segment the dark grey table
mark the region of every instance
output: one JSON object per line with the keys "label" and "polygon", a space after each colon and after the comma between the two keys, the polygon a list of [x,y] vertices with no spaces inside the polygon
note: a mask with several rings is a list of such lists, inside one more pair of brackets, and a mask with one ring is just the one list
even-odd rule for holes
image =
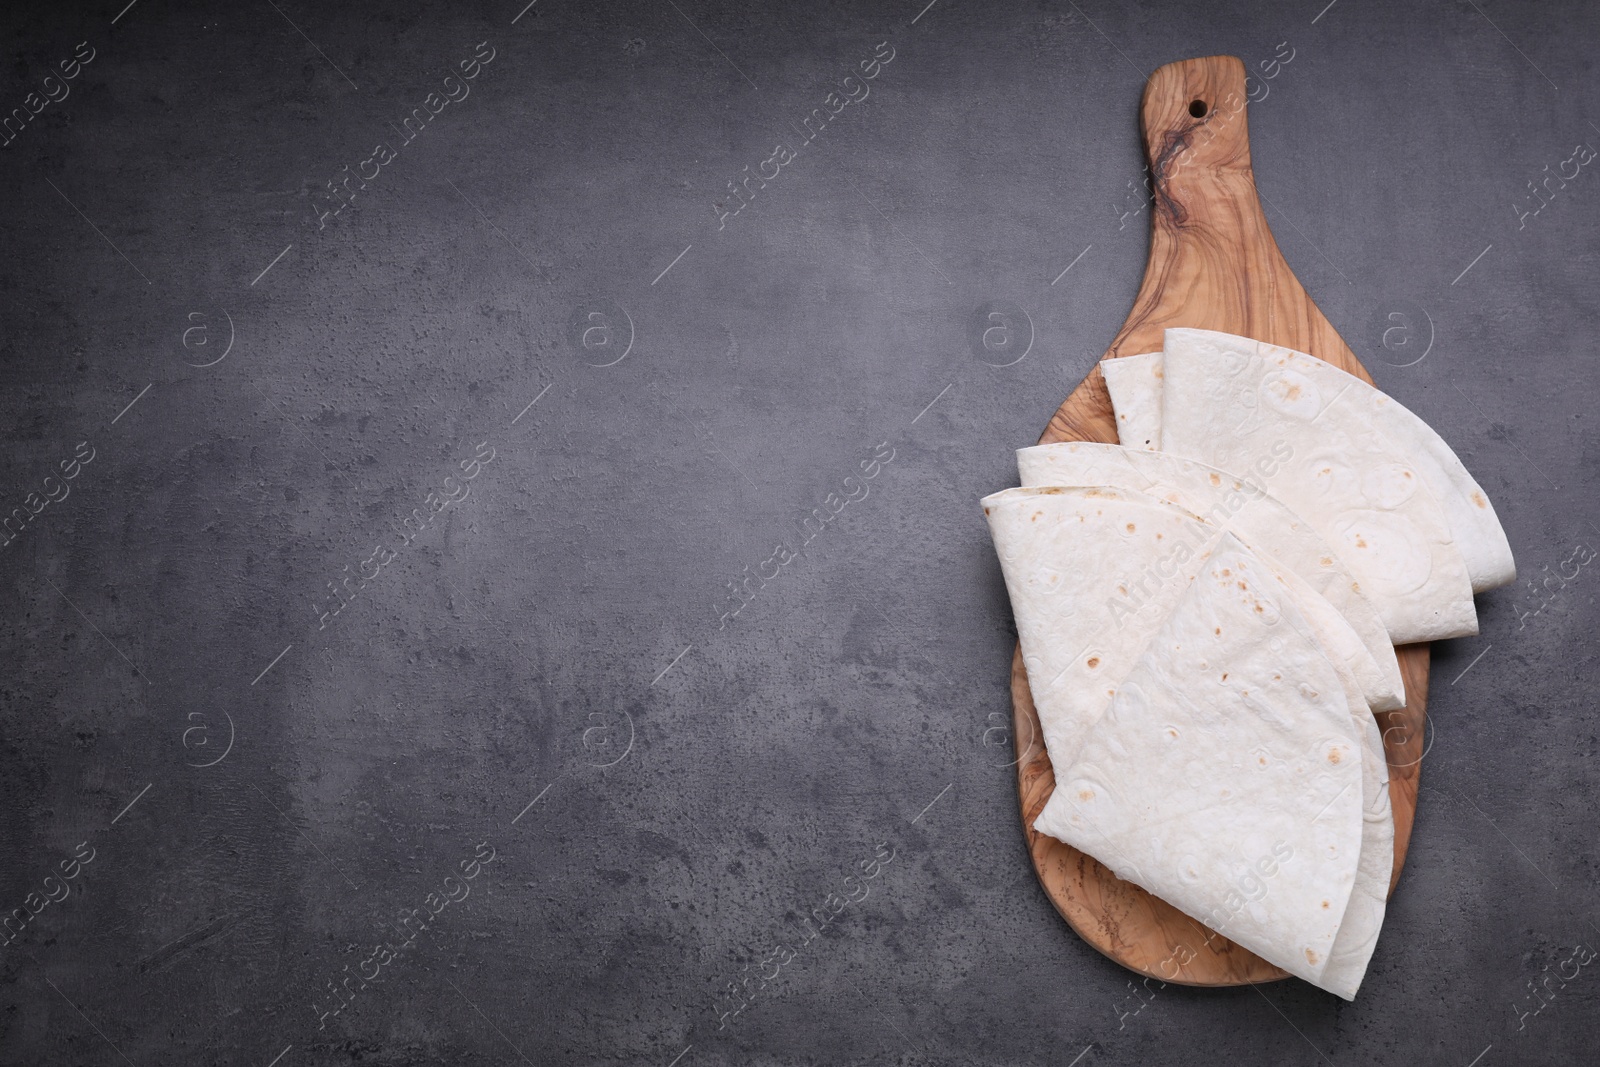
{"label": "dark grey table", "polygon": [[[487,2],[417,5],[115,1],[7,6],[0,327],[5,594],[0,1059],[9,1064],[1144,1064],[1591,1063],[1598,1026],[1594,674],[1600,180],[1582,160],[1600,143],[1594,8],[1493,2],[1244,4],[806,4]],[[1040,894],[1022,846],[1006,725],[1013,624],[976,498],[1014,481],[1012,449],[1030,443],[1127,314],[1148,241],[1136,109],[1145,76],[1162,62],[1218,52],[1247,62],[1256,175],[1285,256],[1381,384],[1435,425],[1493,495],[1523,569],[1520,584],[1480,597],[1481,636],[1436,647],[1424,787],[1409,861],[1364,988],[1350,1005],[1297,982],[1219,991],[1141,986],[1073,935]]]}

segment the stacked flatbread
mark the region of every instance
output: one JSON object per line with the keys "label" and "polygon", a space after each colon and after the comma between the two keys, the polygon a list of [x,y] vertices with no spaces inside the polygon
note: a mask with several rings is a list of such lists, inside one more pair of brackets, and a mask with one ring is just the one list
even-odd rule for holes
{"label": "stacked flatbread", "polygon": [[1350,1000],[1361,982],[1381,927],[1393,862],[1394,830],[1381,737],[1373,712],[1403,708],[1405,695],[1393,645],[1477,633],[1472,593],[1511,582],[1515,572],[1509,546],[1486,495],[1439,436],[1391,397],[1316,357],[1227,334],[1177,328],[1165,332],[1163,351],[1102,362],[1122,444],[1061,443],[1018,452],[1021,485],[982,500],[1007,584],[1030,686],[1057,786],[1034,824],[1284,970]]}

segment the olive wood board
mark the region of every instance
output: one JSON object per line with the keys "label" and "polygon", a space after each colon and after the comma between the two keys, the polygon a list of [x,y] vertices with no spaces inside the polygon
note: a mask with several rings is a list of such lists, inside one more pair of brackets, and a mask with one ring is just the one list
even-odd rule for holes
{"label": "olive wood board", "polygon": [[[1143,96],[1140,117],[1153,197],[1148,265],[1132,310],[1102,359],[1159,350],[1168,326],[1224,331],[1307,352],[1369,382],[1371,378],[1295,277],[1271,235],[1254,183],[1249,149],[1244,65],[1234,56],[1215,56],[1166,64],[1150,75]],[[1166,981],[1199,986],[1229,986],[1288,978],[1288,974],[1131,883],[1122,881],[1091,856],[1032,828],[1055,786],[1019,648],[1010,673],[1019,795],[1024,832],[1038,878],[1053,905],[1079,935],[1100,952],[1131,970]],[[1396,648],[1408,700],[1405,709],[1380,714],[1395,827],[1395,854],[1390,894],[1400,878],[1414,819],[1424,739],[1430,646],[1419,644]],[[1039,440],[1041,444],[1064,441],[1118,442],[1110,395],[1097,365],[1059,407]]]}

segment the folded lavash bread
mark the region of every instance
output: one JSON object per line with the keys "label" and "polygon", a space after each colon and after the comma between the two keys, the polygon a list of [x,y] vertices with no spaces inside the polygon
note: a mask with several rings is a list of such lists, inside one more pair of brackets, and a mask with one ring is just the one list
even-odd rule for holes
{"label": "folded lavash bread", "polygon": [[1363,825],[1356,877],[1336,941],[1319,985],[1347,1000],[1353,1000],[1375,948],[1386,910],[1388,891],[1393,872],[1395,829],[1389,785],[1389,771],[1378,723],[1351,691],[1346,691],[1353,717],[1361,722]]}
{"label": "folded lavash bread", "polygon": [[[1166,451],[1228,469],[1257,471],[1266,489],[1313,526],[1344,560],[1396,644],[1476,634],[1477,623],[1468,568],[1441,503],[1423,477],[1416,443],[1390,433],[1386,413],[1399,406],[1339,402],[1359,382],[1351,375],[1341,389],[1325,392],[1309,376],[1286,365],[1289,351],[1206,331],[1168,330],[1163,358],[1161,443]],[[1269,475],[1255,465],[1260,456],[1282,457]]]}
{"label": "folded lavash bread", "polygon": [[[1361,661],[1371,662],[1360,639],[1345,617],[1293,570],[1241,541],[1279,590],[1299,608],[1307,626],[1338,680],[1362,760],[1361,805],[1364,814],[1355,880],[1337,936],[1330,950],[1328,965],[1315,984],[1347,999],[1353,999],[1375,945],[1386,907],[1393,858],[1394,828],[1388,789],[1387,766],[1378,725],[1356,679]],[[1064,814],[1064,802],[1053,794],[1035,825],[1046,834]],[[1223,577],[1232,577],[1242,592],[1260,578],[1247,578],[1242,563],[1239,572],[1230,576],[1224,566]]]}
{"label": "folded lavash bread", "polygon": [[1018,449],[1017,458],[1022,485],[1101,485],[1142,491],[1185,509],[1240,536],[1251,549],[1271,555],[1299,574],[1347,618],[1369,653],[1371,659],[1352,666],[1364,696],[1374,711],[1395,710],[1405,705],[1404,684],[1384,622],[1337,555],[1307,522],[1269,495],[1253,480],[1170,454],[1095,442],[1064,442]]}
{"label": "folded lavash bread", "polygon": [[[1008,589],[1030,687],[1050,761],[1059,767],[1076,753],[1084,732],[1099,718],[1124,673],[1190,581],[1199,562],[1222,531],[1181,507],[1129,489],[1045,486],[1004,490],[982,500]],[[1352,677],[1373,678],[1382,673],[1347,619],[1290,568],[1263,553],[1262,559],[1296,587],[1324,648]],[[1037,826],[1046,832],[1048,807]]]}
{"label": "folded lavash bread", "polygon": [[1359,640],[1343,617],[1294,572],[1258,552],[1256,556],[1300,610],[1338,679],[1360,748],[1362,811],[1361,840],[1354,883],[1326,966],[1315,984],[1348,1000],[1352,1000],[1372,955],[1386,910],[1394,853],[1394,824],[1388,785],[1388,766],[1377,721],[1362,694],[1354,673],[1346,665],[1350,654],[1337,654]]}
{"label": "folded lavash bread", "polygon": [[[1199,364],[1215,372],[1219,364],[1239,366],[1248,377],[1231,376],[1234,383],[1246,387],[1279,412],[1292,418],[1306,417],[1322,426],[1337,425],[1355,435],[1371,433],[1388,437],[1443,507],[1456,546],[1465,560],[1474,593],[1508,584],[1515,579],[1515,564],[1507,538],[1488,497],[1448,444],[1422,418],[1366,381],[1312,355],[1226,333],[1194,329],[1170,329],[1165,334],[1163,368],[1177,358],[1187,366]],[[1181,387],[1195,384],[1193,375],[1184,375]]]}
{"label": "folded lavash bread", "polygon": [[1112,401],[1119,440],[1125,446],[1158,452],[1162,447],[1160,432],[1161,404],[1162,352],[1147,353],[1102,360],[1099,365]]}
{"label": "folded lavash bread", "polygon": [[[1507,539],[1488,497],[1446,442],[1426,422],[1403,405],[1366,382],[1316,357],[1275,346],[1262,346],[1287,355],[1287,363],[1297,371],[1307,373],[1333,395],[1349,387],[1352,401],[1358,399],[1378,411],[1396,433],[1419,445],[1413,457],[1421,475],[1439,499],[1466,562],[1474,593],[1513,582],[1516,568]],[[1132,448],[1163,449],[1161,423],[1165,357],[1159,352],[1104,361],[1100,364],[1112,402],[1120,442]],[[1199,343],[1256,346],[1261,344],[1245,337],[1213,331],[1179,329],[1179,346]]]}
{"label": "folded lavash bread", "polygon": [[1388,765],[1378,724],[1360,688],[1356,672],[1345,665],[1353,661],[1351,649],[1360,640],[1343,616],[1293,571],[1257,551],[1258,558],[1295,601],[1337,676],[1361,747],[1363,827],[1356,874],[1348,904],[1327,965],[1317,985],[1348,1000],[1354,997],[1375,945],[1385,912],[1394,855],[1394,825],[1388,785]]}
{"label": "folded lavash bread", "polygon": [[[1053,814],[1047,831],[1103,861],[1110,869],[1290,973],[1320,985],[1332,960],[1370,954],[1369,918],[1358,903],[1356,942],[1348,945],[1339,937],[1362,864],[1364,744],[1347,690],[1289,589],[1233,535],[1224,533],[1123,680],[1071,763],[1055,764],[1057,787],[1040,821]],[[1340,963],[1335,992],[1348,997],[1355,965]]]}
{"label": "folded lavash bread", "polygon": [[1075,754],[1088,727],[1100,716],[1120,679],[1167,615],[1222,530],[1203,523],[1187,512],[1142,493],[1106,488],[1031,487],[1008,489],[982,498],[983,505],[1009,594],[1029,684],[1051,763],[1061,767]]}

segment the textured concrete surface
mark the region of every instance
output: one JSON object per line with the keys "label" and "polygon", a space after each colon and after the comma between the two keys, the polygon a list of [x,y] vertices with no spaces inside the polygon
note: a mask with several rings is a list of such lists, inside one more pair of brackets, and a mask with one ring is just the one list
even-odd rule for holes
{"label": "textured concrete surface", "polygon": [[[0,1062],[20,1064],[854,1064],[1571,1063],[1592,1061],[1600,978],[1579,963],[1598,946],[1594,673],[1600,458],[1595,412],[1600,180],[1576,146],[1600,146],[1593,7],[1489,2],[1282,4],[667,3],[237,4],[7,4],[2,112],[24,108],[1,155],[1,512],[22,508],[0,556],[4,597],[0,908],[39,912],[0,946]],[[1380,383],[1440,429],[1496,499],[1525,581],[1480,598],[1482,636],[1437,647],[1424,790],[1409,861],[1362,994],[1350,1005],[1296,982],[1235,990],[1141,989],[1072,934],[1040,894],[1022,848],[1007,734],[1011,617],[975,499],[1013,480],[1012,458],[1106,346],[1138,287],[1147,239],[1135,110],[1145,75],[1161,62],[1236,53],[1257,73],[1250,116],[1258,181],[1285,256]],[[992,304],[1012,332],[973,342]],[[758,172],[752,201],[729,200],[728,183]]]}

